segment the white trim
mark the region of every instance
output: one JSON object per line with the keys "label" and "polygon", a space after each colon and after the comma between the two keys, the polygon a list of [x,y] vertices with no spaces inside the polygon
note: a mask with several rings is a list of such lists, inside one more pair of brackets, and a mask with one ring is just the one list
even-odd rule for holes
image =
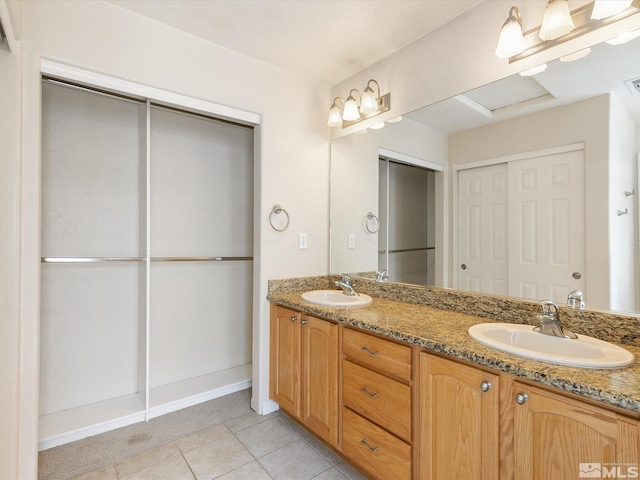
{"label": "white trim", "polygon": [[576,151],[580,150],[584,150],[584,142],[532,151],[477,161],[461,164],[454,164],[454,170],[457,171],[481,167],[533,158]]}
{"label": "white trim", "polygon": [[422,167],[441,172],[444,170],[444,166],[440,164],[435,163],[421,159],[397,152],[392,151],[384,148],[379,147],[378,152],[379,156],[387,157],[394,160],[411,165]]}
{"label": "white trim", "polygon": [[97,73],[45,59],[41,59],[41,73],[65,80],[71,81],[106,90],[120,93],[135,97],[149,99],[154,102],[198,113],[203,113],[226,119],[253,125],[261,124],[261,115],[199,99],[136,83]]}
{"label": "white trim", "polygon": [[6,0],[0,0],[0,21],[2,24],[7,40],[8,47],[10,52],[15,53],[17,45],[17,40],[14,32],[13,27]]}
{"label": "white trim", "polygon": [[259,401],[256,397],[251,397],[251,408],[256,412],[261,415],[267,415],[280,409],[279,404],[273,400],[269,399],[261,403]]}
{"label": "white trim", "polygon": [[171,402],[149,408],[147,416],[150,419],[157,417],[192,406],[230,394],[250,388],[252,384],[251,380],[245,380],[221,387],[187,397]]}

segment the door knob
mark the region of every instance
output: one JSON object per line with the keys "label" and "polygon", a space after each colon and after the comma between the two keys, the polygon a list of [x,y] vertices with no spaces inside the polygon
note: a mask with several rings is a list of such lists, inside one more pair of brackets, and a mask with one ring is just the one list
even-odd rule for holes
{"label": "door knob", "polygon": [[461,267],[462,270],[466,270],[467,267],[466,264],[462,264]]}
{"label": "door knob", "polygon": [[577,272],[574,272],[572,275],[573,278],[577,280],[580,279],[581,279],[581,273]]}

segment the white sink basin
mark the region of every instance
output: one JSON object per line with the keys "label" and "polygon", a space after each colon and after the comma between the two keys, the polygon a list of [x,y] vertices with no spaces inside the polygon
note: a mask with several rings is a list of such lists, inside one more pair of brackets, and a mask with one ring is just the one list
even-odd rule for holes
{"label": "white sink basin", "polygon": [[490,347],[520,356],[557,364],[588,368],[604,369],[609,368],[618,368],[630,365],[634,360],[633,354],[622,348],[607,342],[584,335],[578,335],[578,339],[570,339],[542,334],[534,331],[532,326],[506,323],[485,323],[472,326],[468,330],[469,335],[475,340]]}
{"label": "white sink basin", "polygon": [[368,305],[372,302],[372,298],[365,294],[360,294],[357,296],[352,296],[346,295],[340,290],[318,290],[306,292],[301,295],[302,299],[310,303],[321,305],[332,306],[352,307]]}

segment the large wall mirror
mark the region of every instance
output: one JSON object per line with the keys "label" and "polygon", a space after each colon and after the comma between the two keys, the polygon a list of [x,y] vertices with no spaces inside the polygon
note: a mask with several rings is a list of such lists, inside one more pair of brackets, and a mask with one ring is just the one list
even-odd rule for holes
{"label": "large wall mirror", "polygon": [[531,76],[515,75],[402,116],[402,122],[384,124],[384,128],[351,134],[331,142],[331,213],[330,272],[370,276],[387,269],[390,281],[430,285],[533,299],[547,298],[564,304],[570,290],[582,289],[588,308],[637,313],[639,307],[638,228],[638,153],[640,149],[640,87],[633,81],[640,78],[640,37],[620,46],[605,43],[591,47],[589,55],[569,61],[554,60],[542,71]]}

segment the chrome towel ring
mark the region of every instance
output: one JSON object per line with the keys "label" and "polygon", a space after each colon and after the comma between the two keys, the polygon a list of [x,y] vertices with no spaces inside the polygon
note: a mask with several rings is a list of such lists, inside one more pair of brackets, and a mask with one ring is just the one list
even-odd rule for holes
{"label": "chrome towel ring", "polygon": [[[289,225],[290,220],[289,215],[286,210],[281,207],[281,206],[277,204],[273,206],[272,210],[269,215],[269,222],[272,228],[277,231],[281,232],[287,229]],[[286,217],[286,221],[285,225],[281,228],[276,227],[273,222],[273,215],[279,215],[283,212]]]}
{"label": "chrome towel ring", "polygon": [[[380,226],[380,222],[377,216],[372,213],[373,212],[368,212],[365,221],[365,226],[366,230],[370,233],[377,233],[379,230]],[[373,223],[373,226],[371,226],[371,223]]]}

